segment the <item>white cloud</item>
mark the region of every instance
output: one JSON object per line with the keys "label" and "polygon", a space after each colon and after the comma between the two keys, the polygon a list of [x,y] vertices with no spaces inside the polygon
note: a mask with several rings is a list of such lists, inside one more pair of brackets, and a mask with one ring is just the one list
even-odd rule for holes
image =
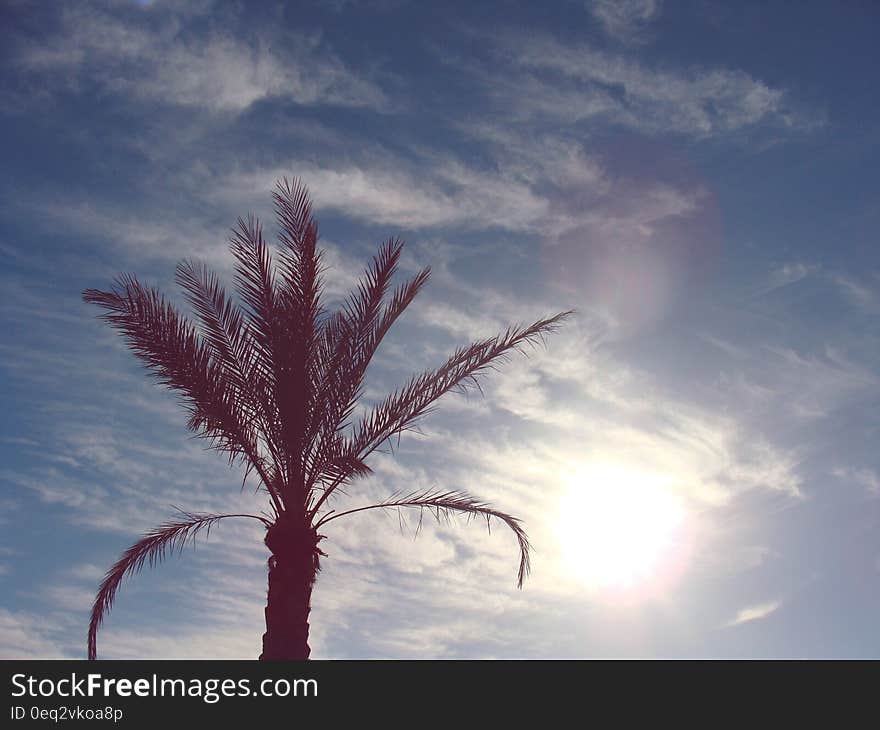
{"label": "white cloud", "polygon": [[774,403],[780,404],[799,418],[811,420],[823,417],[847,404],[861,394],[868,393],[877,388],[880,380],[873,372],[849,358],[836,347],[826,346],[820,354],[802,354],[791,348],[774,346],[766,348],[772,356],[762,364],[773,380],[771,386],[775,392]]}
{"label": "white cloud", "polygon": [[472,309],[465,309],[441,300],[433,299],[422,302],[420,306],[414,307],[413,315],[419,321],[427,325],[439,328],[457,338],[474,340],[493,335],[499,328],[501,324],[499,318],[488,313],[486,307],[479,311]]}
{"label": "white cloud", "polygon": [[239,199],[249,191],[260,191],[261,195],[272,188],[276,180],[293,171],[306,180],[317,209],[330,209],[365,222],[409,228],[456,226],[471,228],[495,227],[508,230],[531,230],[546,212],[547,202],[524,185],[448,161],[438,168],[417,172],[399,159],[388,156],[372,162],[368,161],[356,165],[318,166],[313,163],[294,160],[283,166],[231,175],[223,184],[221,193],[225,199]]}
{"label": "white cloud", "polygon": [[[68,232],[73,231],[93,237],[130,258],[141,261],[175,262],[187,256],[193,256],[205,261],[218,270],[231,268],[232,259],[228,252],[229,230],[234,219],[230,219],[229,226],[221,227],[197,217],[174,217],[167,214],[151,216],[149,212],[135,213],[128,209],[70,199],[58,200],[43,208],[43,224],[51,230]],[[116,276],[117,270],[108,268],[106,272],[90,272],[94,275]],[[21,201],[22,207],[29,209],[36,203]]]}
{"label": "white cloud", "polygon": [[195,628],[183,627],[171,633],[167,630],[152,630],[143,626],[134,630],[120,629],[108,629],[99,636],[99,656],[108,659],[153,659],[157,660],[172,659],[256,659],[261,652],[260,635],[264,629],[257,626],[243,627],[239,625],[210,624],[205,628]]}
{"label": "white cloud", "polygon": [[788,262],[774,267],[767,275],[765,279],[751,292],[751,296],[761,296],[805,280],[821,271],[821,266],[817,264],[810,264],[803,262]]}
{"label": "white cloud", "polygon": [[852,305],[869,313],[876,314],[880,308],[880,285],[880,277],[874,275],[874,281],[870,283],[865,283],[864,279],[860,280],[843,274],[834,274],[831,278],[841,292]]}
{"label": "white cloud", "polygon": [[0,606],[0,657],[7,659],[38,659],[61,658],[65,656],[65,652],[54,636],[58,627],[45,615],[20,611],[16,613]]}
{"label": "white cloud", "polygon": [[725,626],[730,627],[753,621],[759,620],[767,617],[779,609],[783,602],[777,600],[754,605],[741,609],[732,620],[728,622]]}
{"label": "white cloud", "polygon": [[589,0],[588,5],[591,13],[600,23],[607,34],[621,41],[630,43],[640,40],[645,26],[659,16],[661,8],[661,0]]}
{"label": "white cloud", "polygon": [[165,14],[149,25],[132,16],[125,18],[95,9],[78,6],[66,9],[61,16],[61,29],[57,36],[43,43],[25,45],[18,59],[19,66],[53,84],[62,83],[74,89],[87,81],[96,82],[107,90],[176,105],[201,107],[217,111],[240,111],[265,98],[282,97],[304,105],[327,104],[382,109],[388,102],[379,87],[346,66],[340,58],[327,49],[318,34],[299,31],[284,34],[283,51],[269,39],[249,42],[243,36],[214,32],[201,36],[194,34],[183,18]]}
{"label": "white cloud", "polygon": [[68,572],[71,577],[89,582],[96,582],[103,578],[107,568],[103,568],[91,563],[82,563],[71,568]]}
{"label": "white cloud", "polygon": [[[191,511],[219,513],[230,512],[257,513],[267,505],[248,488],[241,493],[241,471],[228,467],[223,458],[204,449],[202,444],[186,440],[184,428],[172,429],[152,414],[139,410],[137,420],[151,419],[156,426],[155,434],[162,430],[171,430],[166,447],[159,438],[141,439],[137,423],[126,423],[122,416],[132,404],[102,400],[102,413],[114,413],[119,420],[113,429],[94,425],[80,415],[68,413],[57,416],[55,422],[61,424],[42,447],[49,457],[55,453],[74,454],[79,468],[60,468],[45,465],[21,471],[5,470],[1,474],[10,483],[29,491],[45,504],[64,507],[64,518],[74,524],[105,532],[120,533],[135,539],[139,534],[172,516],[175,505]],[[230,524],[223,526],[224,535],[233,535],[247,527]],[[184,421],[182,410],[179,420]]]}
{"label": "white cloud", "polygon": [[[444,449],[457,456],[453,463],[472,463],[476,473],[496,473],[500,482],[509,474],[521,474],[529,470],[526,462],[542,464],[543,474],[532,475],[552,491],[556,473],[579,460],[620,462],[651,472],[672,475],[679,491],[698,503],[722,505],[738,494],[755,489],[776,491],[795,498],[800,496],[799,458],[776,447],[731,414],[721,414],[698,404],[684,401],[666,391],[650,373],[632,370],[598,345],[592,322],[571,323],[549,339],[548,349],[538,348],[526,358],[515,357],[484,383],[489,408],[506,410],[527,422],[555,429],[554,447],[538,459],[525,453],[520,457],[502,447],[495,447],[476,434],[444,441]],[[460,333],[468,320],[467,307],[446,306],[444,318],[432,318],[432,324],[444,326],[452,333]],[[521,309],[512,304],[511,312]]]}
{"label": "white cloud", "polygon": [[607,172],[601,160],[589,152],[580,141],[556,133],[548,134],[535,129],[522,130],[513,125],[486,119],[477,121],[458,122],[454,125],[465,134],[489,147],[501,178],[515,179],[531,185],[549,183],[562,189],[572,186],[594,189],[596,193],[608,192]]}
{"label": "white cloud", "polygon": [[[609,174],[576,143],[552,137],[530,142],[489,127],[473,129],[473,133],[492,140],[495,165],[483,169],[440,157],[434,151],[418,151],[423,163],[416,165],[387,151],[358,161],[314,163],[293,159],[284,165],[233,172],[209,189],[209,200],[229,206],[259,206],[277,179],[294,171],[307,182],[317,210],[329,210],[375,225],[422,229],[496,230],[536,234],[551,248],[542,261],[547,276],[558,277],[561,284],[576,289],[578,305],[586,290],[610,316],[632,320],[662,315],[681,278],[711,254],[718,233],[712,226],[712,198],[700,183],[669,183],[656,179],[656,170]],[[631,300],[620,301],[621,290],[632,291]],[[434,266],[437,253],[432,249],[429,263]],[[510,255],[512,244],[508,244],[504,255]]]}
{"label": "white cloud", "polygon": [[95,590],[82,586],[66,583],[48,586],[41,592],[41,599],[55,610],[61,610],[81,615],[86,614],[91,609],[95,596]]}
{"label": "white cloud", "polygon": [[875,495],[880,494],[880,474],[873,469],[866,467],[837,467],[831,471],[833,475],[843,480],[856,484],[870,494]]}
{"label": "white cloud", "polygon": [[523,71],[519,74],[481,71],[496,100],[512,106],[523,119],[548,118],[569,123],[593,119],[607,120],[646,132],[676,132],[702,137],[732,132],[762,122],[771,122],[786,127],[808,123],[787,109],[784,91],[769,86],[742,71],[722,69],[690,69],[685,71],[649,67],[626,56],[599,51],[583,43],[565,43],[548,36],[510,36],[500,44],[505,60]]}

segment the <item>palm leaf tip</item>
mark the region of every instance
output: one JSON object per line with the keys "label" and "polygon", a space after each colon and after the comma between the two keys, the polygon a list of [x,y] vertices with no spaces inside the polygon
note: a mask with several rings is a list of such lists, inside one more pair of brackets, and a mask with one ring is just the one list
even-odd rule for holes
{"label": "palm leaf tip", "polygon": [[427,490],[414,492],[401,496],[393,496],[385,501],[336,513],[328,513],[317,523],[316,528],[338,518],[360,512],[375,509],[413,508],[420,510],[420,519],[426,509],[439,522],[457,513],[486,519],[487,529],[491,531],[491,520],[496,519],[504,523],[516,536],[520,553],[520,559],[517,577],[517,587],[522,588],[523,583],[530,570],[530,556],[531,546],[526,532],[518,518],[494,508],[490,505],[462,491],[449,491]]}
{"label": "palm leaf tip", "polygon": [[[557,330],[575,310],[567,310],[539,320],[528,326],[511,327],[498,336],[479,341],[458,350],[440,367],[413,377],[405,386],[388,396],[360,419],[345,440],[344,449],[348,455],[364,460],[373,452],[404,432],[413,429],[420,419],[431,411],[435,402],[450,391],[466,392],[468,387],[480,388],[478,378],[507,358],[511,352],[524,350],[526,345],[534,345],[546,335]],[[345,479],[344,474],[334,479],[309,513],[313,517]],[[427,280],[427,270],[420,275],[419,286]]]}
{"label": "palm leaf tip", "polygon": [[210,531],[211,526],[223,519],[231,517],[242,517],[256,519],[269,526],[269,521],[262,517],[248,514],[195,514],[181,511],[181,519],[166,522],[146,533],[141,540],[129,547],[106,574],[100,586],[92,608],[88,634],[88,657],[91,661],[97,658],[97,633],[105,616],[110,610],[115,599],[117,591],[124,577],[138,573],[147,564],[152,567],[163,560],[168,553],[181,552],[187,543],[193,540],[200,531],[205,530]]}
{"label": "palm leaf tip", "polygon": [[511,327],[502,335],[477,342],[456,352],[439,368],[414,377],[406,386],[389,396],[360,421],[350,442],[351,451],[363,458],[389,439],[404,431],[428,411],[432,404],[448,392],[456,390],[463,391],[469,386],[478,385],[478,377],[507,357],[511,351],[522,351],[527,344],[533,345],[545,335],[555,331],[572,312],[566,311],[538,321],[527,327]]}

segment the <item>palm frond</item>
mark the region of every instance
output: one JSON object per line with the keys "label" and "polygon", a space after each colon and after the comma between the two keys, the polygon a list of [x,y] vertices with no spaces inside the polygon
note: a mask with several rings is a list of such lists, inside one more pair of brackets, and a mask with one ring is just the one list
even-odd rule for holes
{"label": "palm frond", "polygon": [[[381,316],[376,320],[356,359],[362,364],[357,374],[358,381],[355,387],[348,390],[348,401],[334,411],[333,418],[326,418],[325,431],[317,442],[309,466],[309,486],[320,480],[333,482],[337,477],[347,478],[328,468],[330,464],[343,462],[348,458],[344,451],[344,441],[337,435],[345,429],[360,394],[360,387],[369,364],[387,332],[412,301],[429,279],[430,269],[426,267],[410,280],[398,286],[385,306]],[[348,323],[342,312],[327,321],[324,325],[326,358],[333,368],[337,368],[336,354],[345,350],[336,345],[338,340],[347,335]],[[342,404],[342,397],[337,400]]]}
{"label": "palm frond", "polygon": [[249,343],[241,312],[227,295],[217,276],[204,265],[191,260],[184,260],[178,264],[176,271],[176,280],[183,290],[185,297],[197,314],[202,325],[202,334],[218,360],[227,366],[229,377],[239,381],[242,377],[240,362],[242,356],[248,349]]}
{"label": "palm frond", "polygon": [[303,320],[314,322],[320,308],[321,274],[322,269],[321,262],[322,254],[317,248],[318,231],[317,224],[311,214],[311,202],[306,187],[298,177],[291,181],[284,177],[277,185],[272,197],[279,226],[279,239],[282,245],[279,249],[279,257],[282,280],[281,290],[298,311],[290,312]]}
{"label": "palm frond", "polygon": [[[240,395],[236,410],[245,413],[252,422],[257,422],[270,435],[269,425],[274,411],[265,383],[254,365],[255,351],[251,334],[245,322],[243,313],[227,295],[217,276],[206,267],[186,259],[177,266],[176,280],[183,289],[186,298],[197,314],[202,326],[202,334],[214,358],[222,367],[225,379]],[[269,446],[275,446],[269,438]]]}
{"label": "palm frond", "polygon": [[403,241],[393,238],[382,244],[358,283],[356,291],[349,296],[344,306],[345,313],[360,338],[366,337],[379,314],[382,304],[398,265],[403,246]]}
{"label": "palm frond", "polygon": [[266,474],[265,462],[259,451],[256,431],[251,423],[241,417],[237,394],[189,320],[178,312],[156,289],[145,287],[132,274],[119,277],[111,291],[88,289],[83,292],[84,301],[98,304],[106,311],[100,316],[124,336],[130,348],[162,385],[178,393],[182,398],[189,414],[188,428],[211,443],[212,447],[226,454],[231,462],[240,459],[250,463],[258,472],[278,511],[282,504]]}
{"label": "palm frond", "polygon": [[318,229],[311,213],[311,204],[307,190],[298,177],[291,181],[285,178],[279,181],[273,194],[274,206],[279,225],[279,249],[280,275],[278,294],[280,334],[280,347],[275,351],[277,374],[276,395],[282,427],[282,436],[291,466],[289,473],[292,482],[288,486],[297,502],[306,502],[304,464],[307,450],[309,425],[323,406],[317,398],[320,365],[317,358],[319,334],[318,320],[321,312],[322,273],[321,252],[317,250]]}
{"label": "palm frond", "polygon": [[301,178],[297,177],[290,179],[284,177],[277,182],[272,195],[277,217],[282,229],[281,234],[283,242],[292,252],[298,253],[308,246],[309,229],[315,224],[311,211],[311,202],[308,191]]}
{"label": "palm frond", "polygon": [[[279,226],[279,254],[281,277],[279,293],[285,333],[300,347],[313,348],[318,330],[317,322],[321,311],[323,252],[317,249],[318,227],[311,213],[311,202],[306,188],[301,179],[295,178],[291,181],[284,177],[276,186],[273,196],[274,207]],[[312,355],[311,348],[300,354],[297,364],[308,365],[301,355]]]}
{"label": "palm frond", "polygon": [[313,485],[322,472],[338,433],[346,424],[360,395],[366,370],[387,329],[388,309],[382,306],[398,264],[403,245],[399,239],[391,239],[382,245],[340,313],[324,323],[319,353],[324,356],[321,380],[315,399],[321,406],[316,412],[317,416],[307,431],[307,438],[313,447],[308,463],[309,485]]}
{"label": "palm frond", "polygon": [[476,377],[502,360],[512,351],[521,351],[526,344],[533,344],[545,334],[555,331],[561,323],[572,312],[563,312],[521,328],[510,328],[502,335],[475,343],[454,353],[442,367],[414,377],[406,386],[391,395],[373,409],[358,425],[350,442],[351,451],[362,457],[371,452],[383,443],[412,426],[417,419],[424,414],[435,401],[453,389],[465,390],[468,386],[477,386]]}
{"label": "palm frond", "polygon": [[[261,223],[255,216],[249,215],[247,220],[239,218],[230,238],[230,250],[236,260],[235,285],[240,298],[245,306],[245,320],[250,333],[254,352],[250,362],[249,376],[255,388],[262,390],[264,399],[271,404],[271,412],[268,418],[266,437],[273,440],[282,440],[284,421],[278,402],[277,385],[282,375],[278,353],[282,352],[281,333],[282,329],[279,299],[276,287],[274,266],[268,246],[263,236]],[[286,483],[290,468],[289,459],[282,452],[278,466],[283,476],[281,482]]]}
{"label": "palm frond", "polygon": [[382,317],[377,323],[372,339],[374,349],[378,346],[391,327],[427,282],[430,276],[430,267],[425,267],[414,277],[396,288],[384,310]]}
{"label": "palm frond", "polygon": [[393,496],[385,501],[336,513],[330,512],[316,523],[316,529],[329,522],[342,517],[364,511],[376,509],[413,508],[420,510],[420,515],[426,510],[440,522],[446,517],[447,521],[453,513],[463,513],[469,516],[484,518],[488,529],[493,518],[501,521],[513,531],[518,541],[520,556],[517,584],[521,589],[524,580],[530,570],[530,543],[519,519],[492,507],[488,504],[460,491],[425,490],[414,492],[398,497]]}
{"label": "palm frond", "polygon": [[[479,388],[477,377],[488,369],[493,368],[513,351],[521,351],[526,345],[533,344],[545,334],[555,331],[571,311],[566,311],[538,321],[527,327],[510,327],[504,334],[478,342],[457,351],[439,368],[413,377],[407,385],[386,398],[361,419],[346,442],[344,453],[362,460],[392,438],[415,426],[419,418],[427,414],[438,399],[451,390],[465,391],[469,386]],[[312,511],[313,516],[347,477],[343,474],[325,489]]]}
{"label": "palm frond", "polygon": [[122,275],[110,292],[88,289],[83,294],[84,301],[99,304],[106,312],[99,316],[120,331],[135,354],[159,380],[161,384],[181,395],[188,405],[192,418],[193,430],[202,429],[226,442],[230,450],[246,448],[244,443],[235,444],[237,436],[246,442],[248,435],[229,407],[229,394],[209,350],[201,340],[191,323],[183,316],[155,289],[144,287],[134,276]]}
{"label": "palm frond", "polygon": [[189,540],[191,542],[200,531],[205,530],[209,533],[212,526],[222,519],[233,517],[244,517],[259,520],[269,527],[270,521],[259,516],[246,514],[198,514],[182,512],[182,519],[166,522],[145,534],[143,538],[125,551],[122,556],[107,573],[100,586],[92,608],[88,636],[88,659],[97,659],[97,633],[104,618],[109,612],[115,599],[117,591],[124,577],[138,572],[147,564],[152,567],[165,559],[167,553],[181,552]]}
{"label": "palm frond", "polygon": [[271,384],[270,392],[274,392],[274,382],[275,372],[271,366],[278,346],[278,312],[274,273],[271,255],[262,234],[262,227],[258,219],[251,215],[246,219],[239,218],[230,238],[230,250],[236,260],[235,284],[239,295],[245,306],[246,319],[253,342],[259,356],[254,360],[266,368],[262,375]]}

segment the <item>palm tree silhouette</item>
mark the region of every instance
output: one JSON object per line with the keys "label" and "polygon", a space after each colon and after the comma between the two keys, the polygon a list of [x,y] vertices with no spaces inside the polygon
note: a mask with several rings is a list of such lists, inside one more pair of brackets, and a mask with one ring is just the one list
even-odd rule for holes
{"label": "palm tree silhouette", "polygon": [[189,260],[178,265],[176,279],[198,318],[198,327],[183,316],[156,289],[143,286],[134,275],[119,276],[110,292],[87,288],[82,297],[104,308],[100,317],[121,333],[129,347],[161,384],[181,396],[189,414],[188,428],[245,468],[245,477],[254,472],[270,503],[270,511],[262,515],[181,513],[179,518],[158,526],[125,551],[104,577],[93,604],[88,635],[88,658],[97,658],[96,635],[124,577],[159,561],[220,520],[235,517],[260,520],[266,527],[265,543],[271,553],[268,563],[268,593],[261,659],[307,659],[311,595],[319,568],[321,526],[362,511],[387,508],[427,510],[438,519],[458,513],[504,522],[516,535],[520,552],[518,586],[529,571],[529,541],[518,519],[462,492],[432,490],[393,495],[385,501],[339,512],[329,509],[330,501],[343,484],[371,472],[364,459],[414,425],[444,393],[478,385],[476,377],[510,353],[554,330],[570,312],[564,312],[459,349],[439,368],[421,373],[358,419],[354,418],[368,364],[386,333],[429,279],[428,267],[387,295],[404,245],[398,238],[384,242],[340,310],[329,315],[322,306],[322,255],[308,191],[300,180],[282,180],[272,194],[280,230],[276,264],[255,217],[239,218],[230,240],[241,307],[228,296],[215,274]]}

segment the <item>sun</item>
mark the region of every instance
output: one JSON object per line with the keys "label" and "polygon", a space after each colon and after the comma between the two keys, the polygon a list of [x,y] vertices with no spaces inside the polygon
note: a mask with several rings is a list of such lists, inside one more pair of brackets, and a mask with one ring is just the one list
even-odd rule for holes
{"label": "sun", "polygon": [[673,480],[668,476],[617,465],[595,464],[580,468],[570,481],[561,502],[558,526],[563,558],[567,572],[592,589],[627,592],[637,590],[661,578],[674,560],[682,537],[686,516],[682,500],[673,491]]}

